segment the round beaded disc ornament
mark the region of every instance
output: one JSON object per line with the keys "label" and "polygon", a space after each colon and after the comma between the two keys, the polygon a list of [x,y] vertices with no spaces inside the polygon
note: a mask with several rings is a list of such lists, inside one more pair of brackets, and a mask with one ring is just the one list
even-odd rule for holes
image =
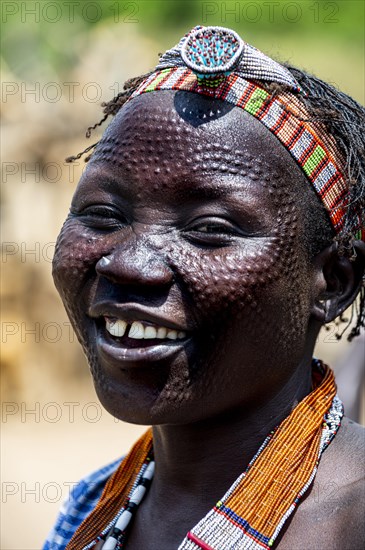
{"label": "round beaded disc ornament", "polygon": [[232,72],[239,62],[243,53],[244,43],[237,33],[231,30],[221,27],[204,27],[191,32],[182,46],[181,52],[181,56],[187,66],[196,74],[199,84],[203,86],[216,87]]}

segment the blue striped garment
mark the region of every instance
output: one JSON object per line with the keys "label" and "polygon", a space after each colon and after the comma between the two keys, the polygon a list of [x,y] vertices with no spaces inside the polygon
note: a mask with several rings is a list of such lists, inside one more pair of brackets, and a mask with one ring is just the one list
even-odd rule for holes
{"label": "blue striped garment", "polygon": [[119,465],[122,459],[119,459],[84,478],[73,487],[68,498],[61,508],[59,515],[55,524],[48,536],[42,550],[64,550],[79,526],[95,507],[100,498],[105,485],[109,478],[115,471]]}

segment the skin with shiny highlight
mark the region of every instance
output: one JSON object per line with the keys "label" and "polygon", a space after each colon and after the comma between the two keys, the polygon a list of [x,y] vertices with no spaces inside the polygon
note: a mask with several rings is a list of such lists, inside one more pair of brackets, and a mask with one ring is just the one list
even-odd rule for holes
{"label": "skin with shiny highlight", "polygon": [[[320,325],[344,311],[359,290],[361,268],[338,256],[332,244],[312,259],[306,245],[308,229],[304,206],[318,200],[303,173],[277,139],[255,119],[238,108],[191,93],[166,91],[141,95],[122,108],[108,128],[86,168],[75,193],[69,214],[58,239],[54,261],[54,280],[87,357],[97,393],[104,407],[117,418],[133,423],[153,425],[156,471],[152,487],[139,509],[126,546],[128,550],[177,548],[188,530],[202,518],[242,472],[269,431],[284,419],[311,388],[311,357]],[[346,420],[337,437],[323,456],[315,484],[279,540],[279,549],[308,547],[317,548],[341,548],[344,541],[358,544],[359,530],[349,528],[357,522],[352,502],[361,495],[359,427]],[[161,346],[152,356],[147,340],[139,348],[127,338],[113,342],[105,328],[106,318],[120,315],[127,320],[158,324],[187,333],[185,338]],[[334,482],[335,500],[342,508],[334,515],[333,493],[327,488]],[[312,497],[316,490],[323,496]]]}

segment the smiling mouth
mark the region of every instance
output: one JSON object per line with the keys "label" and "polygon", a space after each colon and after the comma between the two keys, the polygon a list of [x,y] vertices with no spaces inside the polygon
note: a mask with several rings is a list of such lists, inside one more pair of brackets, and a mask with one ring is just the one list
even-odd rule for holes
{"label": "smiling mouth", "polygon": [[187,338],[187,332],[176,330],[149,322],[140,320],[131,322],[113,317],[103,316],[101,319],[104,326],[107,337],[116,344],[128,348],[137,348],[153,346],[165,344],[171,344],[175,341],[178,343]]}

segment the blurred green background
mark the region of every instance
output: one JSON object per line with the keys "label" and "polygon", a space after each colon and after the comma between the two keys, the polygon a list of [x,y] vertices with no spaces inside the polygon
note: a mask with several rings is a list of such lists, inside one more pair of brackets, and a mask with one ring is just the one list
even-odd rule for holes
{"label": "blurred green background", "polygon": [[[175,44],[185,32],[197,24],[226,26],[235,29],[245,40],[278,60],[290,62],[334,84],[364,104],[365,3],[361,0],[240,1],[214,2],[173,0],[117,1],[3,1],[1,5],[2,135],[2,287],[2,470],[3,490],[1,522],[1,547],[5,550],[28,550],[39,548],[71,483],[89,471],[125,452],[142,429],[116,422],[97,404],[86,364],[52,284],[51,263],[54,243],[67,212],[72,194],[83,167],[81,160],[70,167],[63,159],[83,149],[88,143],[84,135],[86,128],[101,118],[100,102],[110,100],[120,89],[127,78],[149,71],[157,62],[159,53]],[[346,342],[337,342],[335,325],[319,336],[317,354],[338,368],[347,349]],[[96,142],[103,129],[98,129],[89,143]]]}

